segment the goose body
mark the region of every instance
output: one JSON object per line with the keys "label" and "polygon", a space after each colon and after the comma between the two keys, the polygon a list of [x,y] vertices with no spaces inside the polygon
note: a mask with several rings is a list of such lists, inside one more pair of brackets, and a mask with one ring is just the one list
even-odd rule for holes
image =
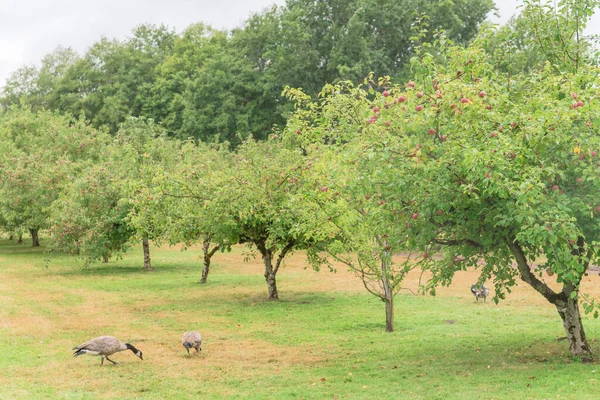
{"label": "goose body", "polygon": [[130,350],[138,357],[143,360],[142,356],[142,352],[129,343],[125,343],[112,336],[101,336],[96,338],[92,339],[73,348],[75,351],[73,355],[75,357],[86,354],[94,356],[101,356],[101,365],[103,365],[104,358],[114,364],[118,364],[107,356],[126,350]]}
{"label": "goose body", "polygon": [[488,288],[484,285],[478,286],[480,285],[474,284],[471,286],[471,290],[472,294],[476,297],[476,303],[480,297],[484,299],[484,302],[486,302],[486,299],[490,292]]}
{"label": "goose body", "polygon": [[197,352],[201,350],[200,345],[201,347],[201,335],[196,331],[191,331],[183,334],[182,340],[182,344],[189,354],[189,349],[191,348],[195,348]]}

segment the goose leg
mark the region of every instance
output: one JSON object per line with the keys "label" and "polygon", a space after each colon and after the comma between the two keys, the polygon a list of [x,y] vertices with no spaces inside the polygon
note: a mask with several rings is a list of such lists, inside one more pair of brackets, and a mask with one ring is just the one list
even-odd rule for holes
{"label": "goose leg", "polygon": [[116,365],[119,363],[115,362],[109,358],[108,357],[107,355],[106,358],[106,359],[112,363]]}
{"label": "goose leg", "polygon": [[186,348],[188,355],[190,355],[189,348],[186,347]]}
{"label": "goose leg", "polygon": [[101,367],[103,365],[104,359],[106,357],[102,356],[101,357]]}

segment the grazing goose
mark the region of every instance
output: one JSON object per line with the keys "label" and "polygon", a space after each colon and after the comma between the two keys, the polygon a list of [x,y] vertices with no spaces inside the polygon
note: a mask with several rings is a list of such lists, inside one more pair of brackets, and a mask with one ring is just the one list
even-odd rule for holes
{"label": "grazing goose", "polygon": [[187,351],[189,356],[190,352],[189,351],[190,348],[195,348],[197,352],[201,350],[200,345],[201,347],[201,335],[196,331],[191,331],[183,334],[182,340],[182,344]]}
{"label": "grazing goose", "polygon": [[142,356],[142,352],[129,343],[123,343],[116,338],[111,336],[100,336],[73,348],[73,350],[76,350],[73,355],[75,357],[85,354],[96,356],[101,356],[101,365],[103,365],[104,358],[114,364],[118,364],[108,357],[108,356],[121,351],[130,350],[138,357],[143,360]]}

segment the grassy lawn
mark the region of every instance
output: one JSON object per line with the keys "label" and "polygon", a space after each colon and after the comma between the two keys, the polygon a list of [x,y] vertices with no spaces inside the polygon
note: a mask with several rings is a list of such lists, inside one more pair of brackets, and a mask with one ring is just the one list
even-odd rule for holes
{"label": "grassy lawn", "polygon": [[[43,250],[0,239],[0,399],[187,399],[234,398],[279,399],[397,399],[599,399],[600,365],[582,363],[569,357],[567,342],[555,340],[565,334],[556,311],[531,289],[520,286],[501,305],[476,303],[468,289],[478,276],[472,270],[459,274],[453,286],[441,289],[437,297],[415,296],[404,290],[396,298],[396,332],[386,335],[383,304],[363,291],[360,282],[342,269],[335,273],[303,270],[303,254],[295,254],[277,276],[281,301],[269,303],[259,260],[244,261],[243,249],[237,247],[231,254],[216,254],[208,285],[200,285],[200,248],[183,252],[170,248],[151,249],[156,272],[141,271],[142,258],[138,249],[119,261],[93,265],[86,270],[74,257],[52,255],[51,259]],[[138,347],[144,354],[144,362],[128,351],[111,357],[122,364],[100,366],[99,357],[72,357],[72,347],[99,335],[113,335]],[[179,339],[185,330],[197,330],[203,335],[203,351],[189,358]],[[585,324],[594,352],[598,354],[599,322],[586,317]],[[598,276],[593,274],[586,282],[588,291],[597,294]],[[415,289],[418,276],[410,276],[405,287]]]}

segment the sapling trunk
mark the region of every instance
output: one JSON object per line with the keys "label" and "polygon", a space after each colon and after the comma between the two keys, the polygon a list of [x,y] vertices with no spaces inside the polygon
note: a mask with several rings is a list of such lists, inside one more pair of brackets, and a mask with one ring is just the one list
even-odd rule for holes
{"label": "sapling trunk", "polygon": [[207,281],[207,277],[209,273],[211,262],[212,257],[220,247],[219,245],[215,245],[215,246],[211,251],[210,246],[210,242],[205,241],[203,245],[204,263],[201,280],[200,279],[200,284],[205,284]]}
{"label": "sapling trunk", "polygon": [[151,265],[151,260],[150,253],[148,236],[146,235],[145,235],[142,242],[143,246],[144,262],[144,269],[147,270],[152,271],[154,270]]}

